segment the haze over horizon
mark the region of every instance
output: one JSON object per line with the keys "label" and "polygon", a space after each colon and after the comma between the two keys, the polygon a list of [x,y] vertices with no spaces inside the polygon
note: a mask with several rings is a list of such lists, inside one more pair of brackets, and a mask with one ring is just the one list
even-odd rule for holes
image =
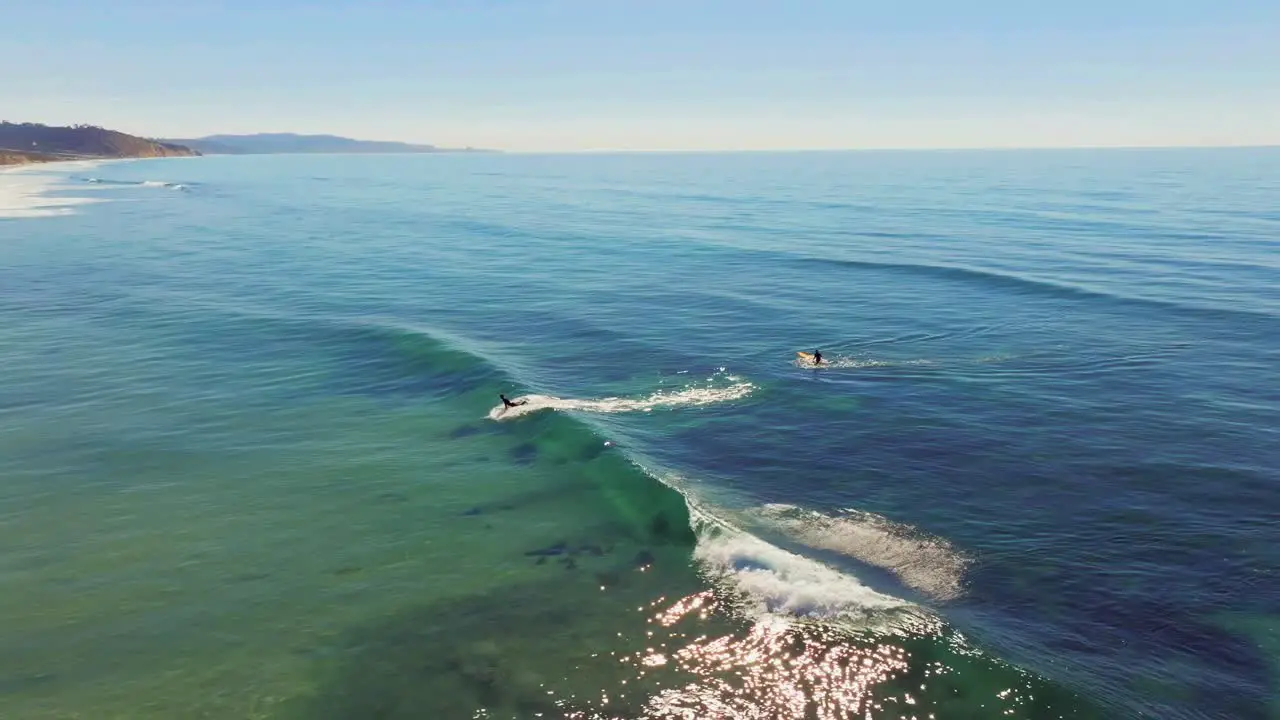
{"label": "haze over horizon", "polygon": [[811,0],[788,3],[665,0],[608,3],[562,0],[363,4],[343,1],[252,3],[50,0],[5,9],[9,27],[23,29],[0,47],[0,64],[24,70],[0,75],[3,119],[57,124],[90,123],[150,137],[190,138],[221,133],[289,132],[517,151],[644,150],[744,150],[1013,147],[1280,145],[1280,3],[1257,1],[1214,2],[1086,1],[1047,8],[1010,0],[991,0],[966,5],[920,0],[896,4]]}

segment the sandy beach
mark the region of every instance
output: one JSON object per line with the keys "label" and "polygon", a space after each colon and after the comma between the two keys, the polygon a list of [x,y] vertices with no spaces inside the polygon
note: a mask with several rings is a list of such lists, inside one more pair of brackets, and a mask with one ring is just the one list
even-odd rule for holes
{"label": "sandy beach", "polygon": [[67,160],[63,161],[37,162],[0,166],[0,219],[15,218],[45,217],[69,213],[72,206],[98,202],[90,198],[56,197],[49,193],[69,188],[65,171],[95,167],[107,160]]}

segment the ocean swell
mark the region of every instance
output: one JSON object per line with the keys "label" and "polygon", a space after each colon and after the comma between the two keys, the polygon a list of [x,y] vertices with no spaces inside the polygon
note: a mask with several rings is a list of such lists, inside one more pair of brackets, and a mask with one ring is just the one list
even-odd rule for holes
{"label": "ocean swell", "polygon": [[[820,621],[861,628],[887,629],[927,615],[915,604],[866,585],[850,571],[772,544],[753,532],[754,527],[781,532],[806,547],[840,552],[872,565],[891,568],[907,585],[935,598],[955,597],[965,561],[941,543],[913,536],[907,529],[866,516],[832,519],[779,505],[744,514],[708,506],[642,464],[642,447],[633,454],[617,446],[610,447],[592,424],[591,415],[699,407],[745,399],[757,388],[753,383],[722,370],[687,385],[632,397],[566,398],[534,394],[517,399],[528,402],[515,408],[490,407],[487,416],[494,430],[511,436],[520,452],[517,462],[581,463],[580,472],[599,488],[626,532],[642,543],[686,546],[707,581],[743,615],[760,619]],[[516,372],[501,366],[501,353],[480,343],[436,329],[373,318],[344,319],[269,315],[232,311],[241,332],[259,333],[279,344],[274,351],[324,353],[342,370],[337,377],[342,391],[401,399],[440,401],[460,415],[459,436],[478,430],[465,417],[466,409],[490,402],[503,388],[522,383]]]}

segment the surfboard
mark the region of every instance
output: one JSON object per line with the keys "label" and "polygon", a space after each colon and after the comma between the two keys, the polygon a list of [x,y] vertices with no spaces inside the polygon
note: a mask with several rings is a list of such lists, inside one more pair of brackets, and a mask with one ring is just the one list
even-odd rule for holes
{"label": "surfboard", "polygon": [[814,358],[814,355],[810,353],[802,351],[797,351],[796,354],[799,359],[808,362],[813,362]]}

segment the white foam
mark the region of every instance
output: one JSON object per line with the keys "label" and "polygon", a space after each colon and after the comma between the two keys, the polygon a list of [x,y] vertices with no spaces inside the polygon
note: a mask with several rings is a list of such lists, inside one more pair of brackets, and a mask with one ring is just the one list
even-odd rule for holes
{"label": "white foam", "polygon": [[847,629],[872,630],[883,633],[914,632],[934,633],[941,628],[941,619],[918,604],[869,587],[854,574],[774,545],[744,529],[750,515],[707,506],[697,499],[685,478],[665,473],[661,481],[685,496],[691,526],[698,538],[693,557],[704,577],[716,587],[716,594],[740,613],[759,623],[769,623],[778,628],[801,622],[827,621]]}
{"label": "white foam", "polygon": [[702,535],[694,554],[708,578],[736,597],[738,609],[758,618],[768,617],[816,619],[837,619],[862,625],[877,624],[888,610],[910,608],[910,603],[878,592],[864,585],[854,576],[837,571],[817,561],[788,552],[746,533],[724,530]]}
{"label": "white foam", "polygon": [[[680,390],[655,392],[647,396],[635,398],[611,397],[592,399],[563,398],[534,394],[511,399],[515,402],[524,404],[509,408],[499,405],[490,410],[488,418],[497,421],[510,420],[543,410],[575,411],[606,414],[634,412],[650,412],[656,408],[706,405],[736,400],[746,397],[755,389],[754,385],[735,376],[723,376],[722,380],[732,384],[722,387],[699,387],[691,385]],[[707,380],[715,384],[718,380],[715,376]]]}
{"label": "white foam", "polygon": [[50,197],[47,193],[65,188],[62,178],[48,173],[42,165],[29,165],[16,168],[6,169],[0,173],[0,218],[26,218],[45,217],[70,214],[75,206],[98,201],[88,198]]}
{"label": "white foam", "polygon": [[138,184],[144,187],[164,188],[178,190],[186,190],[187,186],[183,184],[164,181],[160,181],[147,180]]}
{"label": "white foam", "polygon": [[952,600],[963,595],[965,573],[972,560],[943,539],[929,536],[912,527],[896,523],[880,516],[855,510],[845,510],[841,516],[832,516],[783,504],[770,504],[746,513],[747,520],[761,523],[808,547],[842,554],[872,566],[889,571],[907,586],[937,600]]}
{"label": "white foam", "polygon": [[95,177],[76,177],[72,178],[78,183],[79,190],[90,190],[117,191],[123,189],[143,187],[141,188],[167,189],[181,191],[189,190],[190,186],[183,183],[155,180],[136,181],[114,180]]}
{"label": "white foam", "polygon": [[811,361],[803,359],[798,356],[792,361],[794,365],[807,369],[857,369],[880,368],[908,366],[923,366],[934,365],[933,361],[923,359],[909,360],[881,360],[840,355],[841,356],[828,356],[824,355],[822,364],[815,364]]}

